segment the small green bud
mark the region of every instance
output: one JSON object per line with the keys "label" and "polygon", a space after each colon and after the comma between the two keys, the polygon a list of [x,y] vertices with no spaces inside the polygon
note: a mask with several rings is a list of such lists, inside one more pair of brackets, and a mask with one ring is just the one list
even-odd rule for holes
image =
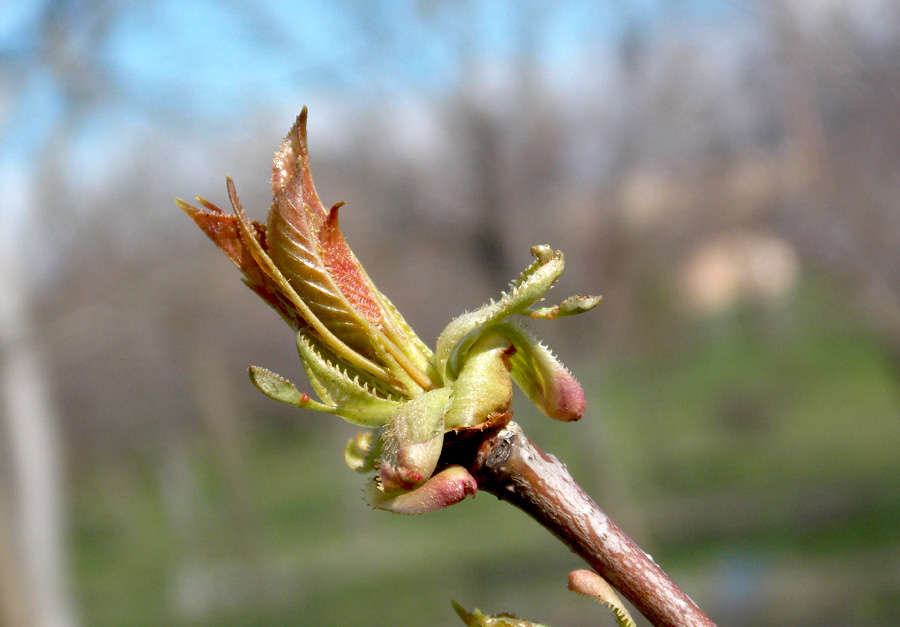
{"label": "small green bud", "polygon": [[345,462],[351,470],[360,473],[367,473],[374,470],[377,457],[380,452],[379,446],[380,442],[374,431],[359,432],[353,439],[349,440],[344,450],[344,456]]}
{"label": "small green bud", "polygon": [[509,411],[513,396],[512,381],[509,373],[511,356],[516,350],[508,339],[494,332],[487,333],[475,342],[466,355],[461,372],[453,385],[453,392],[445,420],[446,428],[472,427],[486,422],[492,415]]}

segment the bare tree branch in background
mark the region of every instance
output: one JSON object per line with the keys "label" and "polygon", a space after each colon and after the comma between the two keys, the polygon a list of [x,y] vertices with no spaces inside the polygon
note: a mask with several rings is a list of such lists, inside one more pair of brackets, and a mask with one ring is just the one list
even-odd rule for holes
{"label": "bare tree branch in background", "polygon": [[[785,206],[779,223],[811,267],[823,269],[847,286],[864,312],[889,340],[896,361],[900,363],[900,236],[900,212],[896,207],[900,188],[893,173],[900,162],[897,109],[900,105],[900,73],[896,70],[900,52],[895,44],[878,46],[860,35],[858,23],[850,16],[820,12],[788,0],[770,0],[773,32],[783,66],[781,78],[785,99],[783,112],[786,135],[782,158],[785,184],[783,194]],[[886,24],[893,24],[894,32],[900,31],[900,13],[894,5],[893,12],[883,16]],[[816,29],[809,25],[817,20],[824,23]],[[851,11],[849,5],[833,11]]]}
{"label": "bare tree branch in background", "polygon": [[[37,301],[38,267],[53,255],[74,247],[93,264],[102,250],[99,239],[112,239],[111,235],[91,226],[87,242],[76,215],[79,176],[71,169],[73,139],[111,103],[122,105],[130,96],[119,82],[103,47],[112,25],[132,5],[97,0],[85,2],[53,2],[41,7],[34,21],[35,34],[6,53],[3,81],[12,105],[1,113],[9,116],[27,97],[33,83],[47,77],[59,105],[53,117],[40,120],[35,135],[26,137],[30,159],[20,158],[23,165],[16,174],[29,180],[26,206],[15,207],[23,232],[9,233],[0,253],[0,356],[2,371],[2,428],[7,434],[0,455],[10,471],[8,484],[0,489],[4,499],[0,571],[15,584],[4,588],[3,624],[63,627],[79,623],[68,579],[70,571],[66,503],[66,487],[61,418],[52,400],[57,396],[52,366],[59,367],[61,354],[83,351],[81,357],[93,351],[101,353],[129,332],[129,325],[114,316],[97,316],[76,335],[46,333],[37,329],[33,302]],[[102,222],[105,212],[120,212],[121,207],[107,200],[94,206],[90,221]],[[95,268],[77,275],[78,282],[102,280],[113,264],[96,273]],[[45,246],[43,260],[33,254],[36,239]],[[142,110],[140,102],[130,102],[132,113]],[[15,124],[3,129],[8,136],[16,132]],[[87,306],[81,317],[81,323],[91,316]],[[52,347],[55,351],[48,365],[46,352]],[[112,324],[104,328],[101,321],[113,317]],[[134,324],[136,317],[128,315],[128,323]]]}
{"label": "bare tree branch in background", "polygon": [[[18,563],[21,608],[16,617],[8,616],[12,625],[25,616],[29,625],[67,627],[78,622],[68,579],[69,572],[61,443],[58,415],[52,403],[54,392],[51,378],[44,362],[42,338],[33,325],[30,265],[23,233],[16,233],[0,250],[0,346],[2,398],[9,448],[1,453],[9,457],[13,483],[8,501],[16,515],[5,521],[0,530],[9,534],[2,542],[11,549],[2,557],[14,556]],[[79,100],[94,95],[96,74],[87,70],[90,65],[82,54],[90,51],[77,46],[94,43],[93,18],[102,18],[104,11],[72,14],[63,3],[46,8],[39,23],[42,32],[35,49],[13,66],[6,79],[21,89],[37,64],[42,64],[54,74],[64,99]],[[70,128],[65,121],[50,134],[50,141],[39,149],[39,165],[33,165],[29,174],[36,179],[40,176],[46,185],[33,184],[34,190],[43,190],[53,184],[48,179],[59,174],[60,143],[65,144],[64,134]],[[37,206],[16,208],[25,215],[38,216]],[[79,106],[64,110],[75,113]]]}

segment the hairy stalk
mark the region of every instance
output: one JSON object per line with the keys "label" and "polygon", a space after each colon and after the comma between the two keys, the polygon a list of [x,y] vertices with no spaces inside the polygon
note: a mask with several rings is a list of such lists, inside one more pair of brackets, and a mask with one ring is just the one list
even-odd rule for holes
{"label": "hairy stalk", "polygon": [[501,430],[484,433],[470,470],[477,481],[479,489],[490,493],[518,507],[555,535],[581,557],[626,598],[656,627],[715,627],[714,623],[662,570],[655,562],[615,525],[574,480],[563,463],[553,456],[545,453],[530,440],[516,423],[512,422]]}

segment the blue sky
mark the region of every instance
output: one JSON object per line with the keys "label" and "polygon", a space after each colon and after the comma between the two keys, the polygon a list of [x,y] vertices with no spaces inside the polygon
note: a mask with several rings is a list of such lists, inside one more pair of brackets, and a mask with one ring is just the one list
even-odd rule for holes
{"label": "blue sky", "polygon": [[[735,14],[733,2],[710,3],[699,0],[570,1],[521,3],[514,0],[433,2],[336,0],[229,2],[202,0],[165,0],[111,4],[108,13],[98,13],[93,3],[80,0],[52,3],[47,0],[0,0],[0,167],[4,181],[20,175],[36,178],[34,160],[56,140],[62,128],[83,181],[102,179],[131,135],[158,128],[188,136],[231,129],[236,123],[272,112],[282,115],[327,94],[329,100],[343,99],[351,107],[398,94],[413,93],[436,99],[449,96],[470,78],[460,74],[464,68],[501,66],[516,59],[525,38],[542,73],[566,80],[567,70],[611,47],[628,27],[651,30],[672,19],[715,20]],[[69,36],[45,38],[39,25],[50,14]],[[8,197],[0,209],[7,217],[16,205]]]}
{"label": "blue sky", "polygon": [[[584,0],[531,3],[532,13],[541,23],[523,25],[519,4],[511,0],[474,2],[364,2],[325,0],[298,2],[217,2],[198,0],[161,0],[126,4],[114,11],[109,27],[101,30],[101,43],[93,50],[93,34],[88,27],[70,39],[74,54],[91,47],[90,63],[95,63],[113,83],[122,106],[145,107],[152,115],[185,115],[201,120],[234,115],[236,111],[273,99],[292,98],[301,90],[337,90],[357,97],[372,92],[404,90],[441,90],[457,79],[459,47],[468,46],[480,60],[500,61],[517,53],[517,39],[522,32],[536,39],[538,60],[548,66],[567,62],[590,48],[609,44],[631,23],[649,29],[671,16],[666,7],[680,7],[674,14],[710,18],[734,9],[731,3],[653,1],[603,2]],[[40,44],[36,21],[46,3],[40,0],[6,1],[0,14],[0,48],[7,59],[35,59]],[[39,72],[26,85],[18,103],[27,111],[47,115],[53,107],[30,100],[49,98]],[[75,14],[91,3],[62,2]]]}

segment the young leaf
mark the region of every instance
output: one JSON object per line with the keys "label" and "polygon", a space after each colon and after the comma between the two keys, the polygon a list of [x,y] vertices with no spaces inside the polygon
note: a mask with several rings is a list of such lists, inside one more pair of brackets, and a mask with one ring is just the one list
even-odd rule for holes
{"label": "young leaf", "polygon": [[595,572],[584,569],[580,569],[570,572],[568,586],[570,590],[582,595],[591,597],[608,606],[620,627],[636,627],[634,622],[627,609],[619,598],[612,586]]}
{"label": "young leaf", "polygon": [[592,309],[598,305],[601,300],[601,296],[592,296],[578,295],[567,298],[559,304],[554,306],[528,310],[530,317],[536,319],[544,319],[551,320],[572,315],[583,313]]}
{"label": "young leaf", "polygon": [[444,330],[439,337],[435,354],[436,365],[445,382],[454,380],[470,347],[477,339],[477,333],[501,321],[508,316],[523,312],[528,307],[543,297],[563,271],[564,261],[562,252],[554,251],[547,245],[533,247],[531,251],[536,258],[511,285],[509,292],[503,293],[500,299],[469,313],[460,316],[452,321]]}
{"label": "young leaf", "polygon": [[401,405],[399,401],[380,394],[357,375],[352,377],[338,363],[333,363],[323,356],[323,350],[314,346],[314,340],[301,331],[296,336],[298,353],[311,384],[317,395],[331,408],[330,412],[335,414],[356,425],[366,427],[380,427],[387,423]]}
{"label": "young leaf", "polygon": [[471,613],[466,610],[455,601],[451,601],[454,609],[467,627],[545,627],[543,625],[519,618],[511,614],[505,613],[490,615],[484,615],[480,610],[476,609]]}
{"label": "young leaf", "polygon": [[387,354],[399,368],[391,369],[396,378],[401,370],[411,378],[414,387],[408,391],[413,395],[434,386],[428,374],[429,360],[419,349],[420,342],[405,323],[387,309],[380,294],[347,244],[338,224],[338,211],[343,203],[336,204],[326,213],[315,189],[310,171],[306,128],[307,110],[305,106],[276,155],[272,177],[274,200],[268,215],[267,232],[271,256],[275,264],[315,317],[349,348],[370,361],[385,363]]}

